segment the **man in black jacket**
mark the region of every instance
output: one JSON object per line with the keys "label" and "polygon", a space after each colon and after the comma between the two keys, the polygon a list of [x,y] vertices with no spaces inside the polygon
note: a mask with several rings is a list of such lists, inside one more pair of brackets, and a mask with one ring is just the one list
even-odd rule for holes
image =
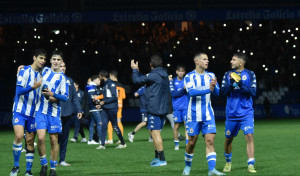
{"label": "man in black jacket", "polygon": [[109,75],[107,71],[106,70],[102,70],[99,74],[100,78],[104,81],[103,94],[103,98],[100,102],[100,106],[101,105],[103,110],[101,113],[102,120],[101,135],[101,145],[96,149],[105,149],[105,140],[107,133],[107,129],[108,121],[110,121],[114,130],[119,138],[121,144],[116,147],[117,148],[126,148],[127,146],[124,141],[122,134],[118,126],[117,120],[118,102],[117,92],[116,85],[110,78],[109,80]]}
{"label": "man in black jacket", "polygon": [[135,84],[146,84],[146,92],[147,96],[146,103],[146,107],[148,115],[148,124],[147,128],[151,131],[151,134],[153,139],[155,151],[155,157],[150,164],[152,166],[163,166],[167,165],[164,154],[163,147],[163,143],[160,132],[163,126],[165,117],[168,112],[168,106],[169,86],[169,82],[168,75],[165,69],[162,68],[162,60],[160,56],[155,55],[151,57],[151,61],[150,63],[151,71],[146,76],[139,74],[138,69],[138,62],[135,63],[133,59],[131,62],[131,68],[133,69],[133,73],[132,77]]}
{"label": "man in black jacket", "polygon": [[[67,80],[69,87],[69,98],[67,102],[63,102],[63,101],[60,102],[61,106],[61,115],[62,129],[62,133],[59,134],[59,138],[58,140],[60,147],[59,146],[60,152],[60,158],[59,165],[64,166],[70,166],[70,164],[65,162],[65,158],[66,154],[70,128],[72,121],[72,116],[76,115],[78,119],[81,119],[82,115],[82,111],[77,95],[76,90],[74,86],[73,80],[71,78],[67,76]],[[60,69],[64,74],[66,71],[66,67],[64,62],[63,61],[60,67]],[[74,109],[73,105],[74,106],[76,107]]]}

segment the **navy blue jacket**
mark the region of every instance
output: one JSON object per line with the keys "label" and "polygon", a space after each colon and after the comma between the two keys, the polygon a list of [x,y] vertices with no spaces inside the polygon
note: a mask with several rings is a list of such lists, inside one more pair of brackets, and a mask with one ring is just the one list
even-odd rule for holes
{"label": "navy blue jacket", "polygon": [[[75,93],[77,93],[78,100],[81,106],[82,110],[83,111],[84,111],[83,106],[84,108],[84,93],[81,89],[77,89],[79,90]],[[75,113],[75,110],[74,111]]]}
{"label": "navy blue jacket", "polygon": [[62,101],[60,101],[61,109],[61,115],[62,117],[69,116],[73,114],[80,113],[82,112],[82,109],[80,104],[78,100],[78,98],[75,87],[73,81],[70,77],[67,76],[67,82],[69,86],[69,98],[66,102]]}
{"label": "navy blue jacket", "polygon": [[132,70],[134,71],[132,76],[134,85],[135,84],[146,84],[146,105],[147,113],[154,114],[152,115],[162,116],[167,114],[168,113],[168,109],[169,103],[168,101],[170,93],[169,88],[169,82],[168,75],[166,71],[166,70],[161,67],[156,67],[151,70],[146,76],[142,75],[140,75],[137,69]]}
{"label": "navy blue jacket", "polygon": [[118,101],[116,85],[111,79],[107,79],[104,83],[103,92],[103,97],[104,97],[103,101],[105,102],[103,106],[101,107],[104,109],[118,109]]}

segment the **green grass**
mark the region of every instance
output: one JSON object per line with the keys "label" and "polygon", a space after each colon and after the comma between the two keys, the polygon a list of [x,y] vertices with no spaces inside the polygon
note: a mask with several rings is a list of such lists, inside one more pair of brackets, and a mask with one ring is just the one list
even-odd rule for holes
{"label": "green grass", "polygon": [[[164,141],[164,149],[168,165],[164,167],[154,168],[149,166],[149,162],[154,158],[153,144],[147,141],[149,136],[145,127],[137,133],[133,143],[129,143],[127,133],[133,130],[136,124],[124,124],[125,131],[124,134],[128,147],[125,149],[115,149],[115,144],[106,146],[106,150],[96,150],[97,145],[88,145],[84,143],[73,143],[69,142],[66,160],[73,166],[69,167],[63,167],[59,166],[56,173],[61,176],[86,175],[125,175],[135,175],[139,176],[154,175],[181,175],[183,169],[185,165],[184,160],[184,142],[180,142],[180,151],[174,151],[174,145],[170,125],[165,126],[162,132],[162,136]],[[255,145],[255,154],[257,174],[254,175],[266,176],[299,175],[300,151],[300,142],[299,138],[300,132],[300,118],[296,119],[272,120],[257,120],[255,123],[255,131],[254,135]],[[233,170],[226,175],[235,176],[251,175],[247,170],[247,164],[246,143],[241,130],[239,134],[235,139],[233,143],[233,153],[232,160]],[[13,165],[12,148],[12,143],[14,136],[13,130],[2,130],[0,134],[0,147],[1,151],[0,156],[0,175],[8,175]],[[192,166],[191,175],[207,175],[208,169],[205,156],[205,148],[203,138],[200,137],[197,144]],[[217,154],[217,163],[216,168],[221,171],[225,163],[223,154],[224,132],[224,121],[217,121],[217,133],[215,141],[215,147]],[[40,168],[37,150],[35,156],[34,163],[32,171],[34,175],[39,175]],[[25,174],[25,154],[22,153],[20,161],[21,175]],[[49,139],[47,135],[47,157],[49,161],[50,152]],[[73,136],[73,129],[69,135]],[[116,134],[113,140],[117,140]]]}

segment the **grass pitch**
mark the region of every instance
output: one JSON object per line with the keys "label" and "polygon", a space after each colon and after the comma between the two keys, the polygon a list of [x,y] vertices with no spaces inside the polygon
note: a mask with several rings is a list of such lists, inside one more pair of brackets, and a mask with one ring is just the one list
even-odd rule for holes
{"label": "grass pitch", "polygon": [[[171,175],[169,176],[181,175],[185,164],[184,160],[185,142],[180,141],[180,151],[175,151],[171,128],[169,124],[164,127],[162,133],[165,154],[168,165],[164,167],[153,168],[148,164],[154,158],[153,143],[148,142],[149,134],[145,127],[135,134],[135,138],[133,143],[129,143],[127,134],[133,130],[136,124],[124,124],[124,137],[128,147],[125,149],[115,149],[116,144],[110,145],[106,145],[106,150],[96,150],[97,145],[88,145],[85,143],[75,143],[69,142],[67,152],[66,161],[72,165],[68,167],[57,166],[57,174],[60,176],[96,176],[100,175],[109,176],[119,175],[126,176],[149,176]],[[233,170],[226,175],[239,176],[249,175],[270,176],[295,175],[300,175],[300,142],[299,138],[300,132],[300,118],[295,119],[256,120],[254,136],[255,144],[255,166],[257,170],[257,174],[251,174],[247,172],[247,164],[246,143],[242,131],[240,131],[238,136],[233,140],[233,153],[232,160]],[[13,130],[1,130],[0,137],[1,141],[0,146],[1,151],[0,156],[0,175],[8,175],[13,166],[12,143],[14,136]],[[191,175],[207,175],[208,168],[205,156],[205,148],[203,138],[199,137],[192,165]],[[222,171],[225,161],[223,154],[224,136],[224,121],[217,121],[217,133],[215,141],[215,147],[217,155],[217,163],[216,168],[220,171]],[[32,171],[34,175],[39,175],[40,167],[38,153],[36,149]],[[26,169],[25,158],[25,153],[21,153],[20,166],[21,171],[19,175],[24,175]],[[49,136],[46,141],[48,164],[50,157],[50,151]],[[117,142],[117,137],[114,133],[114,141]],[[73,129],[70,133],[70,139],[73,135]],[[179,132],[183,133],[183,128],[181,127]],[[88,130],[84,132],[88,137]]]}

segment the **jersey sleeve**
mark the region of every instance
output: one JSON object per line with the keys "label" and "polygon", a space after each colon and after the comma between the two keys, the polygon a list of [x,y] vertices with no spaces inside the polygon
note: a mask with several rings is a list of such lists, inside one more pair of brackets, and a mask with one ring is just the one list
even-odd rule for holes
{"label": "jersey sleeve", "polygon": [[241,92],[249,96],[253,96],[252,97],[256,95],[256,74],[255,76],[254,72],[251,71],[249,74],[250,78],[250,82],[249,85],[245,84],[243,80],[241,80],[238,84],[241,89]]}
{"label": "jersey sleeve", "polygon": [[192,97],[204,95],[212,92],[210,90],[209,88],[207,89],[197,90],[194,83],[192,82],[188,76],[185,76],[184,80],[184,84],[189,95]]}
{"label": "jersey sleeve", "polygon": [[230,95],[231,92],[234,88],[231,83],[229,77],[229,72],[226,72],[223,77],[222,81],[221,90],[221,95],[226,96]]}
{"label": "jersey sleeve", "polygon": [[22,68],[18,74],[17,78],[17,82],[16,85],[19,86],[23,87],[25,88],[28,81],[29,75],[29,71],[27,68],[26,71],[23,67],[23,70]]}

